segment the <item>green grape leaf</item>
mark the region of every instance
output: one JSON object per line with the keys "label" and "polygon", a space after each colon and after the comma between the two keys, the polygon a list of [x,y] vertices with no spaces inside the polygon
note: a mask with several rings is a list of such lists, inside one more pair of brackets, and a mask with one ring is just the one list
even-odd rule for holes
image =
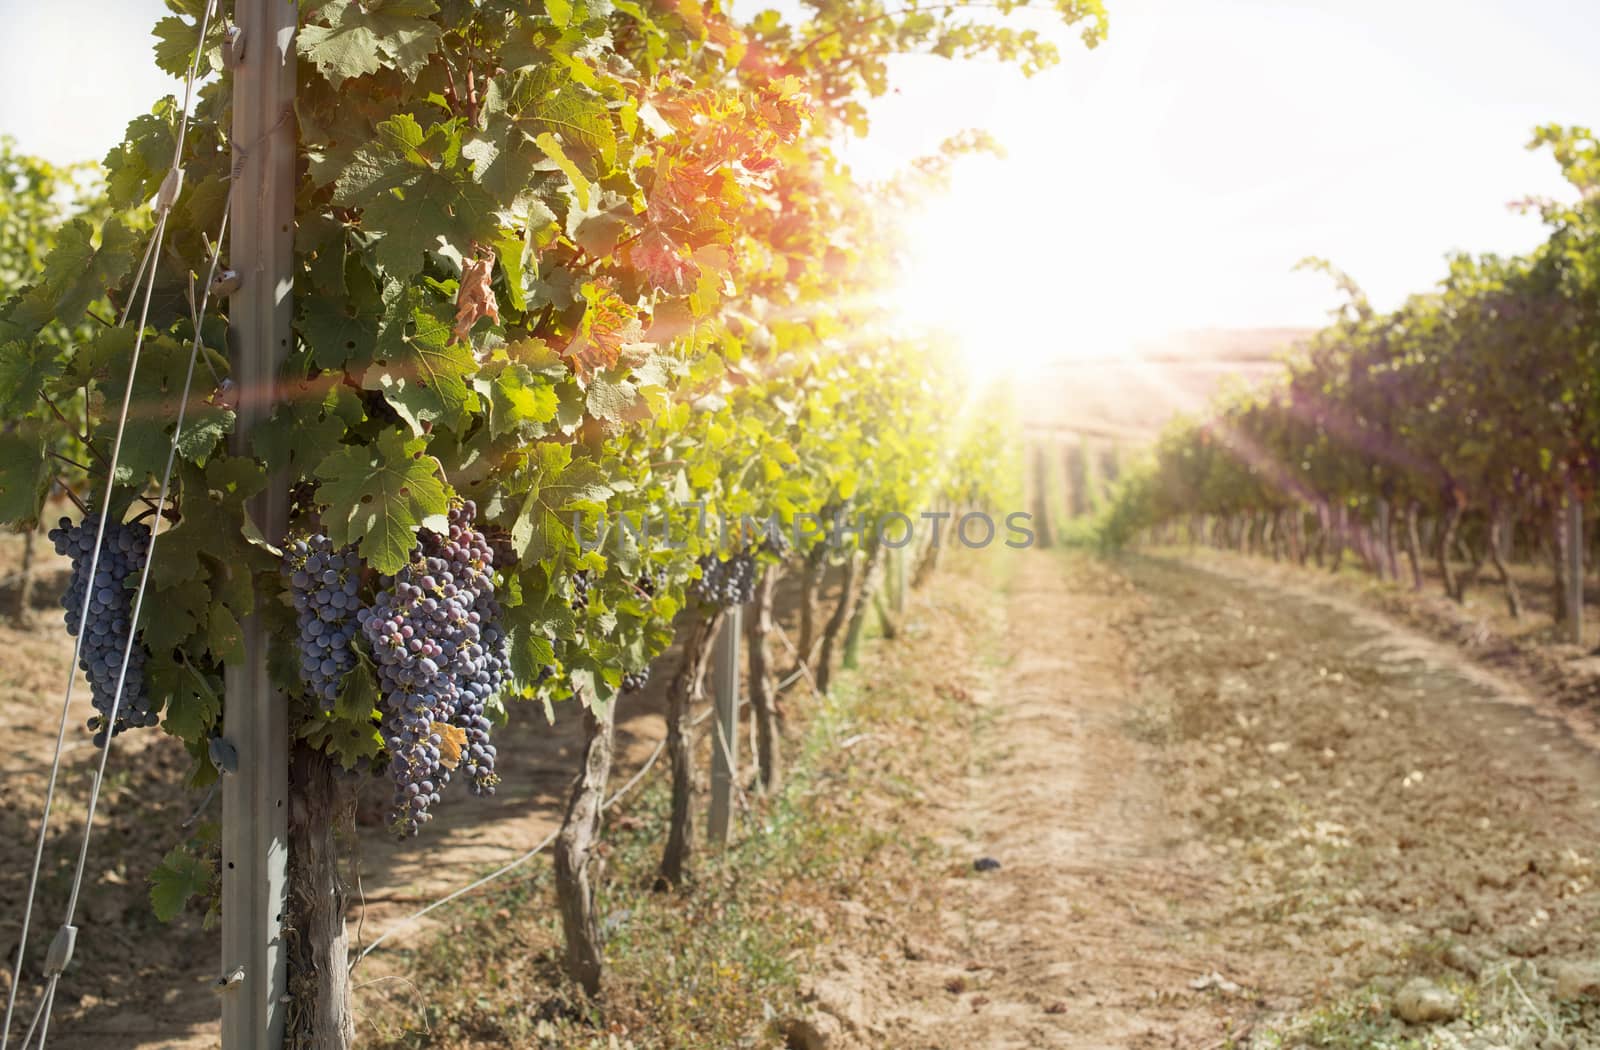
{"label": "green grape leaf", "polygon": [[242,662],[245,658],[242,628],[231,610],[224,604],[213,604],[209,609],[207,627],[207,648],[217,662],[225,664]]}
{"label": "green grape leaf", "polygon": [[[153,30],[155,39],[154,50],[157,68],[179,79],[186,77],[195,51],[198,29],[197,22],[174,16],[168,16],[157,22]],[[207,71],[220,72],[223,68],[220,44],[222,27],[217,20],[213,20],[208,30],[205,50],[199,72],[202,77]]]}
{"label": "green grape leaf", "polygon": [[319,714],[305,720],[300,730],[300,737],[313,747],[331,756],[344,768],[354,768],[361,759],[375,759],[382,753],[383,741],[377,727],[369,723],[363,725],[323,714]]}
{"label": "green grape leaf", "polygon": [[89,305],[119,283],[132,269],[140,249],[140,235],[125,225],[120,218],[114,217],[107,221],[101,233],[101,244],[96,248],[93,243],[93,226],[83,218],[74,219],[60,231],[56,245],[46,261],[42,282],[56,300],[55,318],[70,327],[81,322]]}
{"label": "green grape leaf", "polygon": [[107,172],[107,193],[109,205],[122,212],[147,203],[155,195],[169,168],[176,143],[176,132],[172,117],[176,109],[176,101],[169,95],[155,106],[153,112],[135,117],[129,124],[124,142],[109,151],[103,162]]}
{"label": "green grape leaf", "polygon": [[529,338],[507,345],[506,351],[511,360],[527,367],[537,374],[557,382],[569,379],[570,371],[560,354],[539,338]]}
{"label": "green grape leaf", "polygon": [[538,375],[526,365],[513,361],[507,363],[490,385],[491,437],[498,438],[531,424],[545,424],[555,419],[560,402],[553,383]]}
{"label": "green grape leaf", "polygon": [[358,394],[347,385],[328,377],[320,377],[289,388],[270,419],[252,432],[251,439],[254,452],[273,469],[286,468],[303,475],[341,446],[347,430],[365,421],[365,410]]}
{"label": "green grape leaf", "polygon": [[348,79],[377,72],[387,63],[413,81],[439,46],[443,29],[428,17],[439,10],[432,0],[369,0],[364,5],[350,0],[329,0],[316,11],[316,16],[328,25],[306,25],[299,31],[299,52],[311,60],[326,79],[336,87]]}
{"label": "green grape leaf", "polygon": [[14,420],[35,409],[42,407],[41,395],[49,382],[61,374],[61,367],[54,348],[42,342],[15,340],[0,346],[0,418]]}
{"label": "green grape leaf", "polygon": [[271,555],[247,537],[243,503],[266,486],[266,476],[260,465],[246,457],[221,457],[213,460],[204,470],[188,464],[181,465],[178,477],[180,521],[162,534],[151,570],[152,585],[160,589],[173,588],[197,579],[204,579],[207,572],[201,556],[210,558],[220,570],[212,579],[213,597],[226,601],[239,615],[253,608],[250,580],[252,573],[272,568]]}
{"label": "green grape leaf", "polygon": [[492,242],[499,224],[493,198],[469,182],[430,176],[421,178],[407,190],[387,193],[371,201],[363,210],[363,227],[383,235],[375,249],[376,259],[389,275],[407,280],[421,269],[423,253],[446,243],[459,254],[466,254],[474,243]]}
{"label": "green grape leaf", "polygon": [[572,186],[579,208],[589,209],[592,190],[592,185],[590,181],[566,153],[560,141],[552,133],[546,132],[535,137],[537,144],[568,178]]}
{"label": "green grape leaf", "polygon": [[635,387],[629,382],[613,379],[613,375],[597,374],[590,381],[586,397],[586,407],[589,414],[597,420],[610,424],[620,424],[631,419],[645,418],[638,410],[643,407]]}
{"label": "green grape leaf", "polygon": [[377,285],[368,269],[356,262],[347,268],[343,290],[337,294],[314,294],[300,297],[300,317],[296,328],[303,343],[311,349],[313,361],[319,369],[341,369],[349,362],[369,362],[375,352],[383,303]]}
{"label": "green grape leaf", "polygon": [[345,675],[332,712],[319,712],[307,720],[301,731],[302,738],[331,756],[345,768],[353,768],[359,760],[376,758],[382,749],[382,739],[374,723],[374,716],[381,699],[373,663],[359,647],[354,650],[358,664]]}
{"label": "green grape leaf", "polygon": [[212,601],[212,593],[205,572],[169,587],[151,588],[142,607],[139,625],[145,643],[154,652],[169,652],[176,649],[189,650],[191,641],[206,623]]}
{"label": "green grape leaf", "polygon": [[574,209],[569,211],[567,224],[569,236],[590,257],[601,259],[611,256],[633,217],[619,209],[610,209],[596,213]]}
{"label": "green grape leaf", "polygon": [[[569,605],[549,588],[543,587],[538,602],[522,602],[503,611],[514,688],[521,692],[537,688],[544,668],[556,664],[552,637],[570,637],[574,629],[573,614]],[[539,587],[543,586],[543,576],[538,575]]]}
{"label": "green grape leaf", "polygon": [[425,134],[415,117],[407,113],[400,113],[376,125],[376,139],[356,150],[348,167],[340,173],[335,183],[334,204],[359,207],[362,202],[383,192],[402,188],[417,178],[419,173],[433,170],[436,165],[442,166],[451,151],[451,139],[456,130],[454,123],[432,125]]}
{"label": "green grape leaf", "polygon": [[530,253],[531,231],[529,240],[512,234],[504,234],[491,244],[497,256],[507,293],[508,304],[513,310],[522,311],[528,308],[524,284],[526,277],[526,258]]}
{"label": "green grape leaf", "polygon": [[391,277],[406,281],[422,269],[424,252],[438,248],[442,242],[459,255],[468,253],[474,243],[488,244],[497,238],[499,227],[497,199],[474,181],[471,160],[463,155],[460,120],[431,126],[425,135],[413,116],[402,114],[378,124],[378,139],[357,151],[351,164],[335,185],[334,203],[362,209],[361,225],[365,230],[382,236],[373,249],[378,263]]}
{"label": "green grape leaf", "polygon": [[337,718],[358,723],[369,723],[382,698],[377,682],[375,667],[370,659],[362,649],[357,647],[353,649],[358,663],[343,678],[333,713]]}
{"label": "green grape leaf", "polygon": [[29,425],[6,432],[0,432],[0,522],[18,525],[29,525],[36,522],[43,506],[52,475],[42,434],[37,427]]}
{"label": "green grape leaf", "polygon": [[422,433],[424,423],[440,422],[454,428],[476,407],[477,399],[467,379],[478,367],[469,344],[452,341],[453,316],[447,303],[430,302],[419,289],[393,287],[373,363],[363,378],[363,388],[379,391],[416,434]]}
{"label": "green grape leaf", "polygon": [[569,72],[553,64],[541,64],[517,71],[504,97],[505,112],[519,128],[538,141],[546,153],[555,156],[542,140],[546,135],[558,135],[575,160],[586,161],[591,175],[597,176],[615,165],[618,146],[616,131],[605,99],[595,92],[574,82]]}
{"label": "green grape leaf", "polygon": [[149,898],[154,915],[163,923],[170,922],[178,916],[191,898],[208,894],[217,874],[215,866],[208,860],[191,851],[184,845],[179,845],[168,852],[158,866],[151,871]]}
{"label": "green grape leaf", "polygon": [[549,442],[537,444],[531,464],[530,483],[511,528],[511,539],[521,561],[540,561],[548,557],[558,543],[570,535],[570,513],[600,508],[615,490],[599,466],[588,459],[573,461],[571,446]]}
{"label": "green grape leaf", "polygon": [[164,701],[165,714],[161,725],[167,732],[187,741],[202,741],[221,715],[222,702],[213,683],[186,661],[175,660],[169,651],[153,651],[145,666],[145,675],[152,701]]}
{"label": "green grape leaf", "polygon": [[314,63],[321,74],[337,87],[346,80],[377,72],[382,66],[382,58],[376,37],[369,27],[353,20],[352,24],[330,27],[307,25],[300,30],[298,44],[300,53]]}
{"label": "green grape leaf", "polygon": [[[146,338],[134,383],[118,469],[118,481],[132,485],[149,476],[160,477],[166,465],[176,427],[176,407],[188,368],[190,347],[166,337]],[[233,427],[236,415],[224,406],[206,400],[201,394],[199,381],[192,388],[177,443],[179,457],[202,466]],[[112,362],[108,388],[120,393],[125,387],[130,356]],[[109,416],[94,431],[101,448],[112,447],[117,419]],[[224,371],[227,363],[213,355],[213,366]],[[105,339],[103,345],[115,345],[115,340]],[[197,375],[206,371],[199,365]],[[211,353],[202,346],[200,353]]]}
{"label": "green grape leaf", "polygon": [[[473,134],[463,142],[462,154],[472,164],[473,176],[483,190],[497,201],[510,203],[498,210],[500,221],[509,226],[521,220],[535,232],[554,222],[554,214],[534,194],[530,187],[536,178],[537,167],[546,157],[529,136],[503,116],[490,116],[486,132]],[[495,82],[491,82],[491,92],[495,90]]]}
{"label": "green grape leaf", "polygon": [[420,526],[442,532],[447,526],[448,497],[438,461],[425,453],[426,441],[407,438],[400,430],[388,429],[380,432],[374,446],[346,446],[326,457],[316,469],[318,500],[328,508],[323,515],[323,524],[335,545],[358,544],[361,557],[376,571],[392,575],[407,564]]}
{"label": "green grape leaf", "polygon": [[345,295],[347,267],[361,265],[360,255],[350,251],[346,227],[328,215],[304,215],[297,220],[295,231],[296,253],[306,260],[306,273],[310,279],[309,284],[297,287],[297,296],[303,296],[313,290],[337,296]]}

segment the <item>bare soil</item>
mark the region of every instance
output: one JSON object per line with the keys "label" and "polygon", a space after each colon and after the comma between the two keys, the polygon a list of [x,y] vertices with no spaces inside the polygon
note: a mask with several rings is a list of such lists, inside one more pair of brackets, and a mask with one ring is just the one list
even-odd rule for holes
{"label": "bare soil", "polygon": [[[906,1047],[1195,1046],[1225,1027],[1225,1013],[1204,997],[1171,994],[1203,970],[1173,909],[1200,909],[1206,889],[1197,861],[1184,846],[1181,823],[1169,813],[1153,746],[1131,730],[1129,700],[1136,687],[1127,643],[1115,625],[1138,600],[1124,582],[1094,564],[1036,554],[1017,572],[1007,594],[1001,651],[974,700],[967,774],[927,816],[962,869],[940,887],[942,910],[937,924],[912,944],[881,1022],[893,1045]],[[997,861],[1000,867],[979,872],[985,861]]]}
{"label": "bare soil", "polygon": [[[819,980],[859,982],[869,1015],[837,1044],[915,1048],[1010,1047],[1600,1047],[1600,984],[1594,977],[1600,909],[1594,871],[1600,819],[1600,764],[1587,718],[1364,606],[1276,576],[1222,574],[1171,559],[1131,558],[1113,563],[1034,552],[1022,556],[1008,588],[993,669],[975,695],[964,742],[968,773],[907,816],[913,829],[936,837],[952,862],[913,909],[884,901],[877,920],[904,930],[903,950],[870,970],[854,962]],[[1411,1024],[1396,1015],[1402,988],[1418,979],[1450,1006],[1435,1022]],[[981,660],[984,639],[948,639],[947,658]],[[1001,865],[981,873],[972,863],[986,857]]]}

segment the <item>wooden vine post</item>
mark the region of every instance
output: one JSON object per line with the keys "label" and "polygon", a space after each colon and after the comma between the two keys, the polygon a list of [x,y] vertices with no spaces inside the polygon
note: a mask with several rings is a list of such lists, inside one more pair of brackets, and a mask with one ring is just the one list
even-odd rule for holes
{"label": "wooden vine post", "polygon": [[1037,544],[1042,548],[1048,549],[1054,545],[1053,527],[1050,518],[1049,486],[1047,482],[1048,470],[1044,444],[1035,446],[1033,477],[1033,500],[1035,519],[1037,523]]}
{"label": "wooden vine post", "polygon": [[1579,493],[1569,477],[1565,484],[1564,498],[1566,519],[1564,532],[1566,555],[1567,621],[1571,643],[1582,646],[1583,642],[1583,601],[1584,593],[1583,524],[1582,503]]}
{"label": "wooden vine post", "polygon": [[730,838],[733,807],[738,775],[740,676],[743,609],[735,606],[724,616],[713,656],[713,681],[715,712],[713,717],[711,794],[707,829],[709,841],[724,845]]}
{"label": "wooden vine post", "polygon": [[891,607],[892,612],[898,617],[905,612],[908,578],[908,562],[909,556],[906,547],[902,546],[894,551],[892,560],[893,580]]}
{"label": "wooden vine post", "polygon": [[[268,675],[268,630],[260,615],[242,620],[244,661],[227,666],[223,731],[239,755],[238,771],[222,778],[222,1047],[226,1050],[275,1050],[283,1044],[287,966],[281,927],[287,902],[288,786],[287,698],[273,688]],[[230,304],[233,375],[240,391],[235,446],[237,453],[249,456],[252,430],[267,419],[278,397],[277,376],[293,341],[293,286],[296,162],[293,110],[296,72],[295,37],[299,7],[291,0],[238,0],[234,16],[244,47],[243,62],[234,65],[232,137],[237,177],[231,201],[231,266],[241,277]],[[248,506],[257,529],[274,540],[283,537],[290,507],[286,480],[277,476]]]}
{"label": "wooden vine post", "polygon": [[858,593],[854,596],[845,633],[842,661],[842,667],[853,669],[858,666],[860,649],[868,610],[872,607],[881,575],[884,547],[880,537],[870,541]]}
{"label": "wooden vine post", "polygon": [[773,611],[776,589],[781,573],[778,564],[766,568],[757,587],[755,598],[745,623],[746,643],[748,647],[750,701],[756,734],[754,749],[761,789],[768,794],[775,792],[781,784],[781,750],[779,744],[779,715],[768,640],[773,628]]}
{"label": "wooden vine post", "polygon": [[815,684],[818,692],[827,696],[831,685],[835,650],[849,616],[858,578],[860,558],[858,551],[853,548],[846,552],[844,574],[839,597],[825,625],[815,669]]}

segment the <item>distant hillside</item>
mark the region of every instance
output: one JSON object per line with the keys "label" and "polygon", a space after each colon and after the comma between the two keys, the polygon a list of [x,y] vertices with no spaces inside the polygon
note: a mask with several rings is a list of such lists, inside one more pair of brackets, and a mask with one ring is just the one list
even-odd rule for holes
{"label": "distant hillside", "polygon": [[1054,363],[1030,378],[1017,395],[1022,416],[1028,427],[1077,429],[1088,436],[1139,444],[1155,434],[1176,413],[1201,411],[1216,392],[1231,384],[1249,385],[1271,377],[1279,369],[1278,360],[1300,342],[1313,334],[1313,329],[1263,328],[1183,332],[1139,345],[1134,356]]}

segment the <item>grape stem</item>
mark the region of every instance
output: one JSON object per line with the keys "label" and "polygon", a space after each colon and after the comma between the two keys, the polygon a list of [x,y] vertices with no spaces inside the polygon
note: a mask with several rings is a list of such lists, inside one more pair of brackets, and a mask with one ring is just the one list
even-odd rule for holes
{"label": "grape stem", "polygon": [[53,402],[49,396],[41,392],[41,398],[59,421],[70,428],[73,435],[88,448],[91,453],[101,460],[102,464],[109,465],[102,455],[93,446],[87,434],[81,434],[77,432],[75,424],[66,418],[57,405]]}
{"label": "grape stem", "polygon": [[207,809],[221,783],[221,778],[219,774],[218,780],[214,781],[210,788],[193,813],[180,826],[181,830],[187,831],[193,828]]}
{"label": "grape stem", "polygon": [[[79,441],[102,466],[110,468],[111,463],[93,443],[89,434],[77,434],[75,425],[65,416],[49,396],[41,392],[40,396],[59,421],[70,428],[72,433]],[[140,495],[137,498],[153,511],[159,511],[158,507],[145,496]],[[83,464],[76,463],[57,453],[51,453],[87,471],[88,467]],[[83,509],[81,502],[78,506]]]}
{"label": "grape stem", "polygon": [[49,455],[67,464],[78,468],[86,472],[91,469],[89,465],[53,450],[49,450]]}
{"label": "grape stem", "polygon": [[89,512],[86,506],[74,491],[58,478],[53,480],[56,485],[68,498],[77,508],[82,515],[87,516]]}

